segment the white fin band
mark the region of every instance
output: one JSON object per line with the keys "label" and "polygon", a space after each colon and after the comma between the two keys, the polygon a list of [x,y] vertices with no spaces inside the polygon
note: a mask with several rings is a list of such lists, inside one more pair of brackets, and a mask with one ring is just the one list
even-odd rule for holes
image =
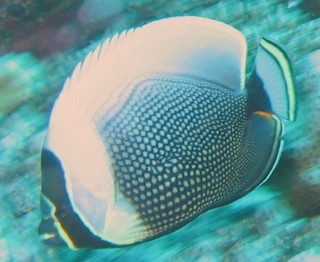
{"label": "white fin band", "polygon": [[258,75],[262,80],[264,89],[266,92],[270,100],[273,112],[282,118],[294,121],[296,117],[296,105],[295,88],[291,66],[288,56],[281,48],[269,40],[262,38],[258,51],[256,60],[255,69]]}

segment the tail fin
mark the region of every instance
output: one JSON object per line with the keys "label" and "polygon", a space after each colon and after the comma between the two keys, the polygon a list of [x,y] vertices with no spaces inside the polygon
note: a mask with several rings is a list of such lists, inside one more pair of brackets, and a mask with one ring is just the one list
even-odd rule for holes
{"label": "tail fin", "polygon": [[[279,46],[269,40],[262,38],[259,46],[253,71],[248,83],[249,105],[252,107],[254,103],[254,111],[267,111],[287,120],[294,121],[296,117],[296,107],[295,88],[291,66],[288,56]],[[257,95],[261,97],[262,94],[262,100],[257,99]],[[256,97],[252,97],[254,93]]]}

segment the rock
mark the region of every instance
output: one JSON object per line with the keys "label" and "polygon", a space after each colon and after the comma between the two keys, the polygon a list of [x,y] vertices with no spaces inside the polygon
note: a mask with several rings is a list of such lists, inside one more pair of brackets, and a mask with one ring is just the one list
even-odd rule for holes
{"label": "rock", "polygon": [[103,0],[85,0],[79,9],[77,16],[77,20],[83,28],[85,32],[104,31],[107,29],[107,26],[115,16],[120,14],[123,9],[123,5],[121,1]]}
{"label": "rock", "polygon": [[19,53],[21,54],[8,53],[0,58],[0,86],[1,84],[0,93],[0,97],[2,98],[0,104],[0,118],[9,113],[16,108],[29,99],[35,93],[40,90],[44,87],[45,83],[43,75],[43,70],[42,66],[32,54],[28,53]]}

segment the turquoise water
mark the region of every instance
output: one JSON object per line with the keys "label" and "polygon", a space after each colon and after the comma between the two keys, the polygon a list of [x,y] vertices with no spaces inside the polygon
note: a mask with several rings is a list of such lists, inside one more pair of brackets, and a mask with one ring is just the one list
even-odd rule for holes
{"label": "turquoise water", "polygon": [[[42,1],[48,5],[25,5],[16,0],[16,4],[1,4],[0,79],[0,153],[0,261],[287,261],[292,258],[298,259],[309,254],[320,254],[320,167],[319,163],[320,149],[320,128],[318,124],[320,104],[320,22],[318,16],[320,8],[318,1],[231,1],[160,1],[117,1],[88,0],[84,1],[65,1],[65,4],[52,5],[52,1]],[[194,15],[212,18],[232,25],[244,34],[248,43],[248,69],[252,64],[260,36],[266,36],[280,44],[288,53],[291,58],[296,77],[298,98],[298,119],[294,124],[287,123],[286,147],[279,165],[272,177],[267,183],[242,199],[230,205],[205,213],[180,230],[150,242],[126,248],[113,249],[72,251],[66,248],[55,248],[44,245],[36,231],[41,218],[39,207],[40,181],[39,158],[51,107],[64,81],[78,62],[101,41],[115,32],[141,25],[152,20],[177,15]]]}

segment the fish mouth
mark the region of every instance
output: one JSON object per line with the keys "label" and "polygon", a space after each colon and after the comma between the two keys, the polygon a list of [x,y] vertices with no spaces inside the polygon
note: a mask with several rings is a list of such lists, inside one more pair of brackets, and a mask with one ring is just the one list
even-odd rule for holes
{"label": "fish mouth", "polygon": [[41,239],[44,244],[56,246],[66,246],[66,244],[61,237],[57,228],[56,223],[57,223],[56,218],[52,215],[56,212],[54,207],[48,199],[43,195],[42,194],[40,202],[42,214],[42,219],[40,223],[38,228],[38,232],[41,237]]}
{"label": "fish mouth", "polygon": [[38,229],[38,233],[40,234],[42,242],[47,245],[58,246],[64,247],[68,246],[66,244],[60,236],[56,227],[55,226],[55,220],[51,217],[47,217],[49,218],[42,218]]}

